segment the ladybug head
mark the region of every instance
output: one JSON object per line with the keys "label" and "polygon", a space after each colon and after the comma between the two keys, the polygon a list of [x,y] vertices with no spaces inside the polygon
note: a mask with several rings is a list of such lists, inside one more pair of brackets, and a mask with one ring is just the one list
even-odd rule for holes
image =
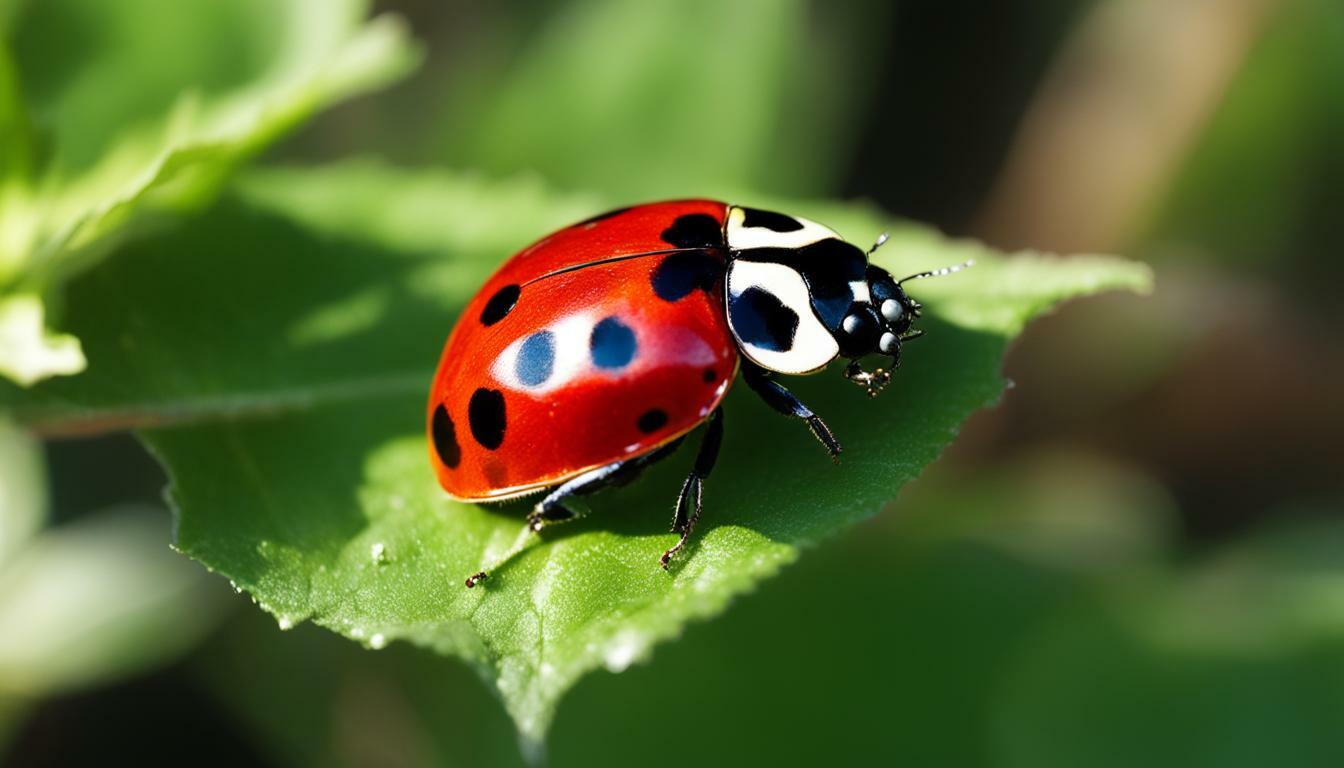
{"label": "ladybug head", "polygon": [[854,301],[836,332],[836,339],[843,357],[858,358],[872,354],[880,354],[894,357],[899,355],[900,344],[908,335],[915,320],[919,317],[921,306],[907,295],[900,284],[884,269],[871,265],[867,267],[865,279],[868,287],[868,301]]}
{"label": "ladybug head", "polygon": [[891,375],[881,369],[869,374],[859,369],[857,359],[878,354],[892,358],[891,370],[897,366],[902,343],[922,333],[912,328],[922,307],[905,293],[901,284],[907,280],[949,273],[962,267],[917,274],[897,281],[884,269],[871,265],[868,257],[887,239],[884,234],[868,252],[842,239],[836,232],[808,219],[732,205],[724,229],[729,252],[725,289],[729,327],[742,354],[756,366],[777,373],[796,375],[818,372],[840,356],[852,359],[845,373],[875,394]]}
{"label": "ladybug head", "polygon": [[[890,380],[891,372],[899,366],[902,343],[920,337],[924,331],[911,328],[919,317],[922,306],[905,292],[902,284],[906,281],[950,274],[971,266],[975,262],[969,261],[963,264],[915,274],[896,281],[886,269],[869,264],[864,275],[868,290],[868,301],[855,301],[841,323],[836,335],[841,355],[852,358],[844,373],[851,381],[866,388],[869,396],[875,396]],[[878,368],[871,372],[862,369],[857,359],[874,353],[891,357],[890,369]],[[885,233],[869,251],[868,256],[886,241]]]}

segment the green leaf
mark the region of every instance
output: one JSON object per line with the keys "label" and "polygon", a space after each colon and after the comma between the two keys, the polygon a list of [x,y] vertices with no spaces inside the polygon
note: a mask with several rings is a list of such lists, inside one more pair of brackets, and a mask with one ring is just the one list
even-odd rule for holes
{"label": "green leaf", "polygon": [[[621,670],[694,619],[708,617],[798,556],[801,548],[877,512],[953,438],[960,422],[1003,392],[998,367],[1008,341],[1030,317],[1071,296],[1114,288],[1144,289],[1150,277],[1143,266],[1103,258],[1004,257],[970,242],[950,242],[912,224],[896,225],[878,260],[901,274],[976,257],[974,270],[920,284],[916,294],[928,307],[928,337],[910,347],[900,376],[875,402],[832,372],[789,385],[830,422],[847,449],[841,466],[833,467],[803,427],[770,412],[741,387],[728,396],[724,457],[706,491],[706,515],[689,552],[669,573],[657,568],[657,557],[674,539],[665,531],[690,452],[652,469],[639,483],[592,497],[594,515],[548,534],[479,590],[465,590],[462,579],[516,538],[525,504],[485,507],[448,502],[429,472],[423,428],[424,399],[437,354],[460,305],[501,258],[558,225],[619,201],[547,195],[534,181],[490,182],[447,174],[408,174],[359,163],[321,170],[260,174],[242,186],[243,196],[169,237],[138,245],[72,286],[71,323],[99,364],[87,376],[6,393],[20,419],[54,431],[179,424],[142,433],[171,475],[180,549],[238,583],[288,627],[308,619],[376,648],[401,639],[467,659],[495,686],[528,745],[539,745],[561,695],[594,668]],[[862,206],[777,203],[832,224],[854,240],[867,241],[883,229],[883,218]]]}
{"label": "green leaf", "polygon": [[[31,181],[21,174],[0,175],[0,300],[15,298],[27,304],[50,296],[66,278],[98,260],[120,236],[165,214],[198,206],[209,198],[234,168],[321,107],[385,83],[405,73],[416,61],[402,25],[386,17],[364,24],[365,4],[359,0],[177,3],[161,0],[109,4],[83,0],[52,0],[21,10],[5,31],[13,50],[17,84],[7,74],[8,58],[0,51],[0,130],[8,145],[23,148],[23,166],[31,165],[32,144],[21,144],[29,115],[51,145],[45,165]],[[84,361],[74,340],[48,336],[27,311],[0,313],[0,333],[10,342],[0,347],[0,373],[22,383],[82,370]]]}

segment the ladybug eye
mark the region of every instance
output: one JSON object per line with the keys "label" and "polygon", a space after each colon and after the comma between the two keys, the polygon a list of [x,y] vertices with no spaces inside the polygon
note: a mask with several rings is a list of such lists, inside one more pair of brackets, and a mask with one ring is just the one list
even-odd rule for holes
{"label": "ladybug eye", "polygon": [[899,321],[904,314],[904,309],[899,301],[895,299],[887,299],[881,303],[881,314],[887,321],[893,323]]}
{"label": "ladybug eye", "polygon": [[840,344],[842,353],[851,357],[860,356],[869,352],[875,347],[881,333],[881,322],[875,310],[871,306],[864,305],[843,318],[837,340]]}
{"label": "ladybug eye", "polygon": [[851,314],[846,316],[842,323],[842,327],[845,333],[853,337],[859,337],[868,335],[874,324],[873,319],[870,315],[864,314]]}
{"label": "ladybug eye", "polygon": [[878,347],[880,352],[887,355],[895,355],[899,348],[899,340],[897,336],[890,332],[884,332],[880,340]]}

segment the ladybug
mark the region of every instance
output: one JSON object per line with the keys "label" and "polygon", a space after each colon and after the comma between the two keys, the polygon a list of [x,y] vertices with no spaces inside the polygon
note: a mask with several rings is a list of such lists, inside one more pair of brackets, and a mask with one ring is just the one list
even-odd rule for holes
{"label": "ladybug", "polygon": [[[673,529],[681,538],[659,560],[664,568],[685,544],[701,512],[702,487],[715,465],[723,432],[722,400],[738,374],[774,410],[802,421],[835,461],[842,448],[824,421],[776,380],[776,376],[816,373],[838,358],[850,359],[844,375],[875,397],[899,365],[902,344],[923,334],[912,327],[922,308],[901,288],[904,281],[955,271],[969,264],[917,274],[899,281],[867,260],[886,235],[866,252],[819,224],[800,217],[702,199],[647,204],[610,211],[557,231],[519,252],[498,270],[467,305],[445,345],[430,392],[427,417],[431,462],[442,488],[454,499],[470,502],[501,501],[544,491],[509,557],[545,526],[577,517],[567,500],[633,480],[644,468],[675,451],[697,426],[705,424],[698,454],[676,500]],[[872,353],[889,357],[889,366],[866,372],[857,360]],[[483,570],[466,580],[470,588],[486,576]]]}

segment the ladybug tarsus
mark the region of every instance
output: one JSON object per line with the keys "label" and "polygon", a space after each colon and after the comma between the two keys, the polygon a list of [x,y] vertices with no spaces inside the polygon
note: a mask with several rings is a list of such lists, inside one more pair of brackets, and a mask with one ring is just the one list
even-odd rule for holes
{"label": "ladybug tarsus", "polygon": [[680,540],[660,556],[660,565],[666,571],[672,559],[686,544],[702,511],[703,483],[710,475],[716,463],[723,436],[723,414],[721,406],[714,410],[707,419],[704,435],[692,469],[679,492],[673,524],[672,531],[680,534]]}
{"label": "ladybug tarsus", "polygon": [[842,448],[825,422],[819,416],[813,415],[806,419],[806,423],[815,438],[826,447],[834,464],[839,464]]}
{"label": "ladybug tarsus", "polygon": [[659,560],[662,570],[668,570],[671,560],[685,546],[702,511],[703,479],[693,471],[684,483],[678,497],[676,518],[672,532],[681,534],[679,540],[662,554]]}

